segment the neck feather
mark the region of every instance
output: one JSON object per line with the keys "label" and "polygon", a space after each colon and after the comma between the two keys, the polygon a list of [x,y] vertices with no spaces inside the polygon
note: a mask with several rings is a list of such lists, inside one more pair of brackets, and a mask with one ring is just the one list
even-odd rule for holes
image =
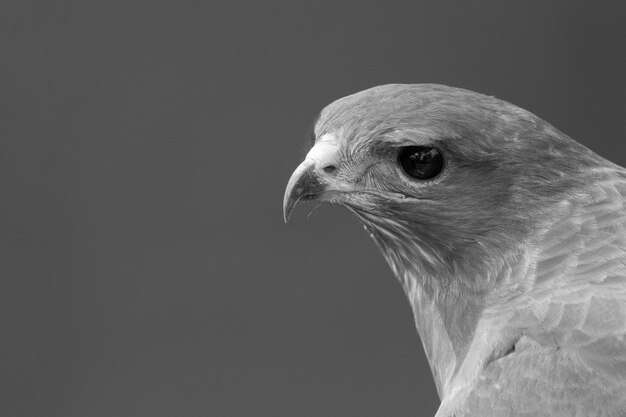
{"label": "neck feather", "polygon": [[[418,238],[416,234],[401,224],[385,220],[383,225],[380,218],[360,215],[361,219],[372,237],[378,245],[394,273],[399,280],[411,304],[417,329],[433,374],[440,397],[444,397],[450,388],[450,383],[454,380],[469,352],[475,345],[474,341],[490,290],[496,285],[502,275],[505,261],[511,261],[511,256],[503,256],[500,250],[501,261],[496,263],[491,256],[476,252],[472,256],[470,248],[462,254],[464,259],[453,258]],[[478,277],[476,270],[491,271]],[[478,265],[477,258],[489,263]],[[477,251],[485,250],[483,246],[478,245]]]}

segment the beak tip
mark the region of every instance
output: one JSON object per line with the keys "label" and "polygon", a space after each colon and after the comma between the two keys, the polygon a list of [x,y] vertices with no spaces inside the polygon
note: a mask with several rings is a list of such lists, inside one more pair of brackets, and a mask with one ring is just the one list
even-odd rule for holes
{"label": "beak tip", "polygon": [[288,183],[283,200],[283,216],[285,223],[287,223],[293,210],[299,201],[303,199],[305,196],[309,199],[322,193],[324,186],[318,177],[314,170],[314,165],[305,160],[293,173]]}
{"label": "beak tip", "polygon": [[285,195],[283,203],[283,218],[285,223],[289,223],[288,222],[291,216],[293,210],[296,204],[299,200],[299,198],[294,198],[291,194],[290,189],[288,189]]}
{"label": "beak tip", "polygon": [[291,213],[288,213],[285,206],[283,206],[283,219],[285,224],[287,224],[289,220],[290,214]]}

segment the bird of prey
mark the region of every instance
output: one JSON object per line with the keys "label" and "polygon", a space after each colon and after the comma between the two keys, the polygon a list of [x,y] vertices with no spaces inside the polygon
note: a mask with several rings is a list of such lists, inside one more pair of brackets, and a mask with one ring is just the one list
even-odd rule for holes
{"label": "bird of prey", "polygon": [[344,206],[364,224],[407,294],[441,401],[436,417],[486,416],[626,416],[626,170],[594,153],[528,111],[498,99],[462,89],[430,84],[404,85],[398,84],[375,87],[337,100],[322,110],[314,126],[315,144],[289,180],[282,205],[286,220],[299,200],[326,201]]}

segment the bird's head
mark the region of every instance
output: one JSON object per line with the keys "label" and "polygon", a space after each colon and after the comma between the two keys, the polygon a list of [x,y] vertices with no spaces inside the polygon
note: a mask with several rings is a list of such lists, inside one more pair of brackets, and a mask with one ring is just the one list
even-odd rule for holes
{"label": "bird's head", "polygon": [[490,283],[490,277],[480,276],[510,254],[556,205],[562,204],[566,195],[582,183],[580,172],[594,163],[595,155],[529,112],[500,100],[465,90],[437,85],[385,85],[372,88],[338,100],[323,109],[314,127],[315,141],[308,155],[289,180],[284,199],[284,214],[286,220],[299,200],[326,201],[343,205],[356,214],[370,232],[399,278],[423,275],[434,277],[441,283],[455,284],[448,277],[463,276],[465,284],[477,291]]}

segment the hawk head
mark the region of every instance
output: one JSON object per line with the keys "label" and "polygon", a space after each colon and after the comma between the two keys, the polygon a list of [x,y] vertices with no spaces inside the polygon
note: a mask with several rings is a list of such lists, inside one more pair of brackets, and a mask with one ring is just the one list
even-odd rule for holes
{"label": "hawk head", "polygon": [[507,260],[546,217],[584,182],[580,174],[606,162],[535,115],[502,100],[461,89],[438,85],[404,85],[395,84],[375,87],[338,100],[323,109],[314,127],[315,141],[309,153],[290,178],[284,197],[284,215],[286,220],[300,200],[318,200],[339,204],[347,208],[361,220],[377,243],[397,276],[406,286],[410,277],[421,276],[434,279],[438,287],[460,285],[472,291],[482,291],[494,283],[489,273]]}

